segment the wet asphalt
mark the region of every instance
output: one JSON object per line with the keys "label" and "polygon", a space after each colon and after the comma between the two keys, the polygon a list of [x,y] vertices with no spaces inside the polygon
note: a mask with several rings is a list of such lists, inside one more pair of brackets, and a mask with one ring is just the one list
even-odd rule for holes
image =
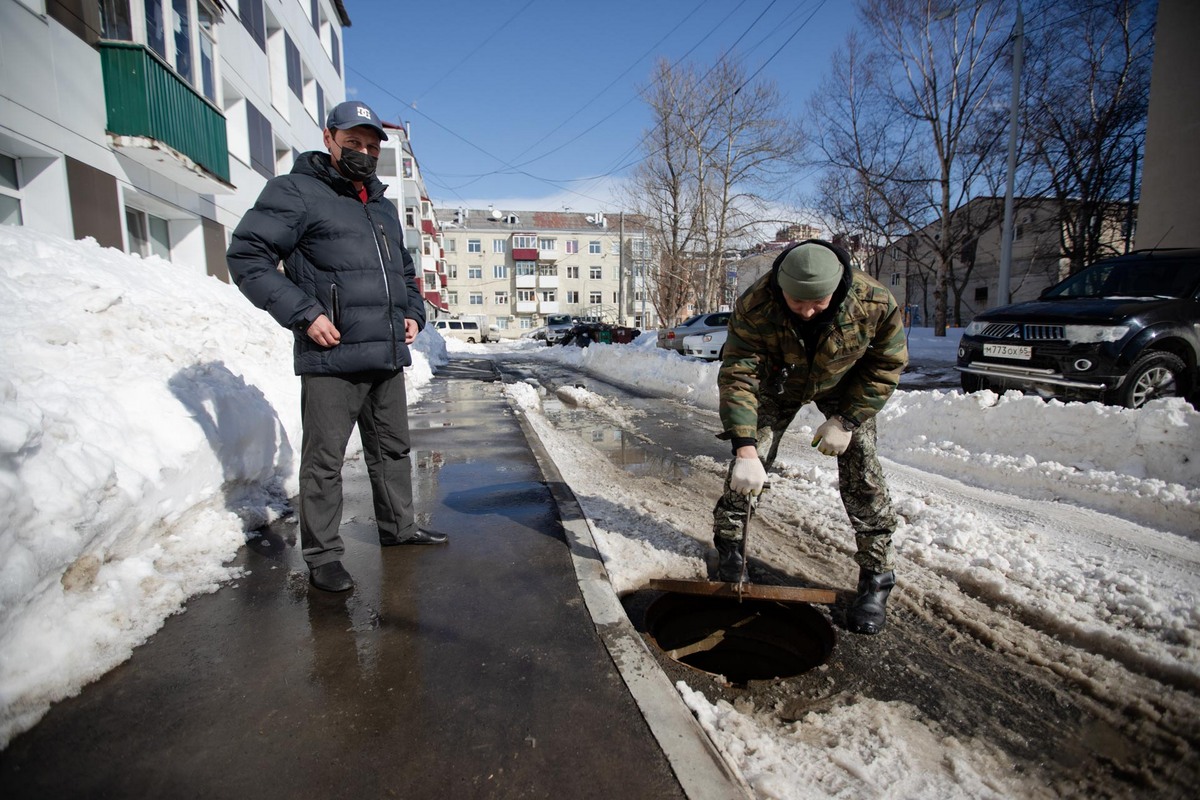
{"label": "wet asphalt", "polygon": [[194,598],[126,662],[62,703],[0,753],[0,798],[120,798],[139,797],[238,798],[395,797],[418,798],[673,798],[685,793],[604,645],[585,606],[556,503],[488,361],[455,360],[437,376],[410,415],[418,522],[451,536],[445,547],[378,547],[365,468],[356,458],[345,469],[344,563],[357,582],[354,591],[334,596],[308,587],[294,520],[282,521],[248,542],[237,557],[245,575],[212,594]]}

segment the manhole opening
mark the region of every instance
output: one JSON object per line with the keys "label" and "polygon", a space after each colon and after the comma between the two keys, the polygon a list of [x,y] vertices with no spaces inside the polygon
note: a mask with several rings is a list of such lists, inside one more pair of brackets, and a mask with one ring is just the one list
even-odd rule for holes
{"label": "manhole opening", "polygon": [[734,686],[757,680],[773,680],[799,675],[823,664],[831,654],[835,641],[834,631],[827,619],[811,605],[758,600],[743,600],[666,592],[646,608],[645,627],[651,638],[668,657],[687,666],[724,678]]}

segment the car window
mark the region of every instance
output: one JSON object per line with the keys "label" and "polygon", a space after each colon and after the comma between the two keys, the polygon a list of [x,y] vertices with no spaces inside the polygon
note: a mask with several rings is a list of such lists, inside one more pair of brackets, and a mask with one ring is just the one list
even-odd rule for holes
{"label": "car window", "polygon": [[462,323],[453,321],[449,323],[452,330],[462,330]]}
{"label": "car window", "polygon": [[463,328],[467,330],[478,330],[478,324],[473,322],[463,322]]}
{"label": "car window", "polygon": [[710,314],[705,320],[705,325],[713,327],[727,325],[730,315],[727,311],[722,313]]}
{"label": "car window", "polygon": [[1165,259],[1144,258],[1098,262],[1046,291],[1044,296],[1048,298],[1154,297],[1178,298],[1192,296],[1200,287],[1200,262]]}
{"label": "car window", "polygon": [[688,327],[692,325],[702,318],[703,315],[698,314],[691,317],[680,323],[678,327]]}

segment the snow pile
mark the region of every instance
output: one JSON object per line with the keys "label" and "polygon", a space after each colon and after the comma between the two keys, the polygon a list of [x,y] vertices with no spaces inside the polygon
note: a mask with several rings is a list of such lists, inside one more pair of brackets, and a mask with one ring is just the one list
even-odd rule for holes
{"label": "snow pile", "polygon": [[[0,537],[0,747],[39,718],[51,702],[71,694],[122,661],[192,595],[213,590],[232,573],[222,565],[234,556],[246,534],[278,516],[298,487],[299,381],[292,371],[292,336],[230,286],[153,257],[144,259],[100,247],[92,240],[70,242],[23,228],[1,226],[0,231],[0,295],[7,313],[0,317],[0,398],[0,504],[6,523]],[[419,338],[414,367],[407,374],[410,403],[447,356],[440,336],[430,330]]]}

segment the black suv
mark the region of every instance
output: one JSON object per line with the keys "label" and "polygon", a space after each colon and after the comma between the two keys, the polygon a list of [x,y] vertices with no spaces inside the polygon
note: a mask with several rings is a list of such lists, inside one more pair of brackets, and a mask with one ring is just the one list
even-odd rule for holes
{"label": "black suv", "polygon": [[1159,397],[1191,397],[1200,387],[1196,363],[1200,350],[1200,249],[1162,249],[1136,252],[1097,262],[1042,292],[1038,300],[997,308],[978,315],[965,331],[959,346],[957,363],[964,391],[1018,389],[1061,399],[1097,400],[1133,408]]}

